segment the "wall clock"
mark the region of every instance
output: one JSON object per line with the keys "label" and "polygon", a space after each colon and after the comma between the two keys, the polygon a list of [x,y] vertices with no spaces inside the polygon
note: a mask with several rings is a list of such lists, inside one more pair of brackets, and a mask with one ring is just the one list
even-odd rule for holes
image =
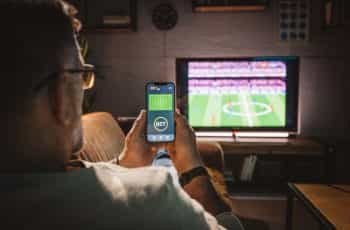
{"label": "wall clock", "polygon": [[174,28],[177,23],[178,19],[178,13],[174,7],[170,4],[160,4],[155,7],[152,14],[152,21],[155,26],[160,30],[169,30],[173,28]]}

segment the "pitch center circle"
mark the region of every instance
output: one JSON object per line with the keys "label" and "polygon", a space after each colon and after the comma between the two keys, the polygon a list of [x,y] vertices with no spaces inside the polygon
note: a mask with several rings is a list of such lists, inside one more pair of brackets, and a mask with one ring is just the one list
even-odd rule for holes
{"label": "pitch center circle", "polygon": [[[248,102],[247,105],[246,104],[241,102],[236,102],[238,103],[228,103],[224,105],[223,110],[226,113],[233,116],[248,117],[257,117],[262,116],[268,114],[272,112],[272,110],[271,106],[263,103],[257,102]],[[256,107],[262,109],[262,111],[258,112],[252,112],[248,114],[246,112],[242,112],[235,110],[235,107],[240,108],[238,107],[243,107],[241,106],[249,106]]]}

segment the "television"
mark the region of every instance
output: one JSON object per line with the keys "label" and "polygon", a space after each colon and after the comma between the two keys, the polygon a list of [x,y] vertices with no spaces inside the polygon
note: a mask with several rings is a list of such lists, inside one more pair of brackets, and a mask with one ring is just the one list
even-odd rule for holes
{"label": "television", "polygon": [[250,57],[228,58],[180,58],[176,59],[176,73],[177,95],[178,106],[183,114],[187,117],[190,125],[197,131],[254,131],[252,132],[263,131],[267,132],[276,131],[281,132],[296,133],[298,129],[298,89],[299,67],[299,58],[294,56],[286,56],[282,57]]}

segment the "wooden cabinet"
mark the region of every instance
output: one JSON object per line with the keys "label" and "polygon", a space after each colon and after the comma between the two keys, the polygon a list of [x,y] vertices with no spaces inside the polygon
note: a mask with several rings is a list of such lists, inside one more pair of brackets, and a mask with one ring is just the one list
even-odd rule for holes
{"label": "wooden cabinet", "polygon": [[[271,142],[219,142],[224,152],[226,170],[226,174],[228,181],[228,189],[233,193],[244,193],[248,192],[257,193],[285,192],[286,186],[288,182],[306,183],[330,183],[333,176],[334,171],[332,167],[335,158],[334,153],[329,152],[327,146],[315,140],[302,138],[296,138],[277,143]],[[245,159],[253,156],[256,158],[251,176],[248,180],[242,180],[242,174],[245,163]]]}
{"label": "wooden cabinet", "polygon": [[137,31],[137,0],[98,0],[100,1],[92,0],[68,0],[68,2],[72,4],[79,10],[79,14],[77,16],[83,23],[85,30],[90,31],[97,31],[101,30],[106,31],[112,30],[113,31],[117,30],[118,31],[124,30]]}

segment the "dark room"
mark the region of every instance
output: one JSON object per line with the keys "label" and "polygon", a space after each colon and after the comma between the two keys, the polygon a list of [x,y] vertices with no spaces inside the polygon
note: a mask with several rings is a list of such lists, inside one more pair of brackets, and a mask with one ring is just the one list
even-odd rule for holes
{"label": "dark room", "polygon": [[0,39],[2,82],[1,98],[6,101],[1,107],[1,146],[3,150],[0,172],[1,229],[190,229],[269,230],[310,230],[329,229],[350,230],[350,136],[347,132],[350,128],[350,81],[350,1],[345,0],[0,0],[0,22],[2,29]]}

